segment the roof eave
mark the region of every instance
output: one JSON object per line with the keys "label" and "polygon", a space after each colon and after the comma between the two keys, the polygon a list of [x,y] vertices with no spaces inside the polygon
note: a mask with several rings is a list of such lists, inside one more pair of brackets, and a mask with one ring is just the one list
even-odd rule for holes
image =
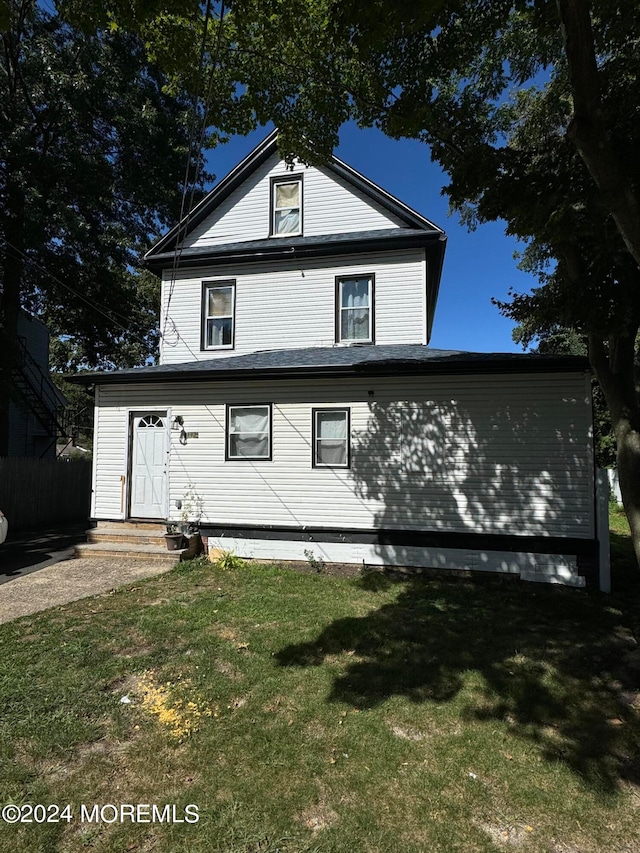
{"label": "roof eave", "polygon": [[[444,253],[445,237],[439,229],[419,234],[360,238],[352,240],[336,239],[321,243],[303,244],[288,244],[281,240],[274,241],[272,246],[266,246],[259,249],[236,250],[230,251],[215,246],[207,251],[195,251],[183,250],[177,259],[177,268],[191,268],[215,265],[253,263],[260,261],[277,261],[307,258],[311,259],[332,256],[425,247],[435,244],[441,244]],[[174,264],[174,252],[166,252],[150,258],[146,257],[145,266],[156,274]]]}
{"label": "roof eave", "polygon": [[219,204],[244,181],[249,172],[257,168],[271,156],[277,148],[277,130],[274,130],[224,177],[216,187],[210,192],[175,226],[171,229],[146,252],[143,259],[145,264],[169,244],[177,245],[182,240]]}
{"label": "roof eave", "polygon": [[412,226],[422,229],[436,231],[444,235],[443,230],[409,206],[341,160],[334,155],[326,167],[358,189],[374,201]]}
{"label": "roof eave", "polygon": [[441,279],[447,241],[446,234],[442,233],[439,243],[439,248],[432,250],[432,259],[434,263],[433,270],[430,271],[428,264],[429,259],[427,255],[426,308],[427,314],[426,343],[429,344],[431,338]]}
{"label": "roof eave", "polygon": [[480,375],[542,373],[570,373],[590,371],[587,358],[576,356],[543,359],[527,358],[516,360],[508,358],[488,361],[474,360],[424,361],[393,359],[365,362],[349,365],[299,366],[262,368],[214,369],[196,370],[192,369],[157,372],[152,369],[131,373],[87,373],[65,377],[70,382],[87,385],[126,384],[184,381],[199,382],[203,381],[274,380],[298,379],[302,376],[317,378],[394,376],[403,375]]}

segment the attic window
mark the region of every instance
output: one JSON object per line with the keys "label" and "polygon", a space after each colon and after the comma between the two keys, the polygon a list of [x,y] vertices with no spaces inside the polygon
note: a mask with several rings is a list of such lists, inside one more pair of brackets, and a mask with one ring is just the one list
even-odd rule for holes
{"label": "attic window", "polygon": [[302,234],[302,177],[293,177],[291,178],[280,178],[272,180],[271,189],[271,226],[270,230],[271,236],[293,236]]}

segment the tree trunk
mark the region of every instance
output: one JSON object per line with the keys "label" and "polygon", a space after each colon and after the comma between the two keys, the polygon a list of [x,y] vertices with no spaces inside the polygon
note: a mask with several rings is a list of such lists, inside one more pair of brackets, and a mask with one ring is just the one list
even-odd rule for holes
{"label": "tree trunk", "polygon": [[574,116],[568,128],[568,135],[575,145],[599,189],[604,207],[610,212],[627,247],[636,262],[640,267],[640,207],[632,178],[625,168],[612,144],[600,84],[600,76],[597,65],[589,0],[557,0],[557,6],[561,20],[574,109]]}
{"label": "tree trunk", "polygon": [[640,401],[635,379],[635,340],[638,329],[636,325],[631,333],[610,339],[608,352],[602,339],[595,336],[589,336],[589,355],[591,363],[608,405],[616,438],[618,474],[623,504],[630,528],[636,559],[640,568]]}

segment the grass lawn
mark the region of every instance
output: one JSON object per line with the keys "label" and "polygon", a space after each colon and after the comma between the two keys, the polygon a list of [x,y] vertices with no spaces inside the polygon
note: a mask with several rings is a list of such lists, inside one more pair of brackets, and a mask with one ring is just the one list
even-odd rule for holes
{"label": "grass lawn", "polygon": [[[614,517],[615,581],[625,593],[609,596],[576,590],[483,579],[392,581],[377,574],[350,579],[254,565],[224,571],[195,560],[160,578],[0,627],[0,802],[71,805],[69,822],[0,826],[0,850],[24,853],[57,851],[270,853],[384,851],[591,853],[640,851],[640,713],[631,705],[640,675],[624,665],[638,614],[638,586],[624,580],[630,543],[618,517]],[[178,818],[189,803],[199,806],[199,823],[109,823],[115,812],[107,808],[104,823],[82,821],[80,804],[175,804]]]}

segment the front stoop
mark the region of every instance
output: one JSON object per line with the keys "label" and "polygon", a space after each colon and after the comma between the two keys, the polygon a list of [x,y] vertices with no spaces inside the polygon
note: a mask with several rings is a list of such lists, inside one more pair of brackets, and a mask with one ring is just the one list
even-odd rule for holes
{"label": "front stoop", "polygon": [[164,540],[165,528],[164,524],[147,522],[98,522],[97,527],[86,530],[87,542],[77,545],[74,553],[74,557],[103,557],[126,558],[174,564],[181,560],[184,550],[168,551]]}

